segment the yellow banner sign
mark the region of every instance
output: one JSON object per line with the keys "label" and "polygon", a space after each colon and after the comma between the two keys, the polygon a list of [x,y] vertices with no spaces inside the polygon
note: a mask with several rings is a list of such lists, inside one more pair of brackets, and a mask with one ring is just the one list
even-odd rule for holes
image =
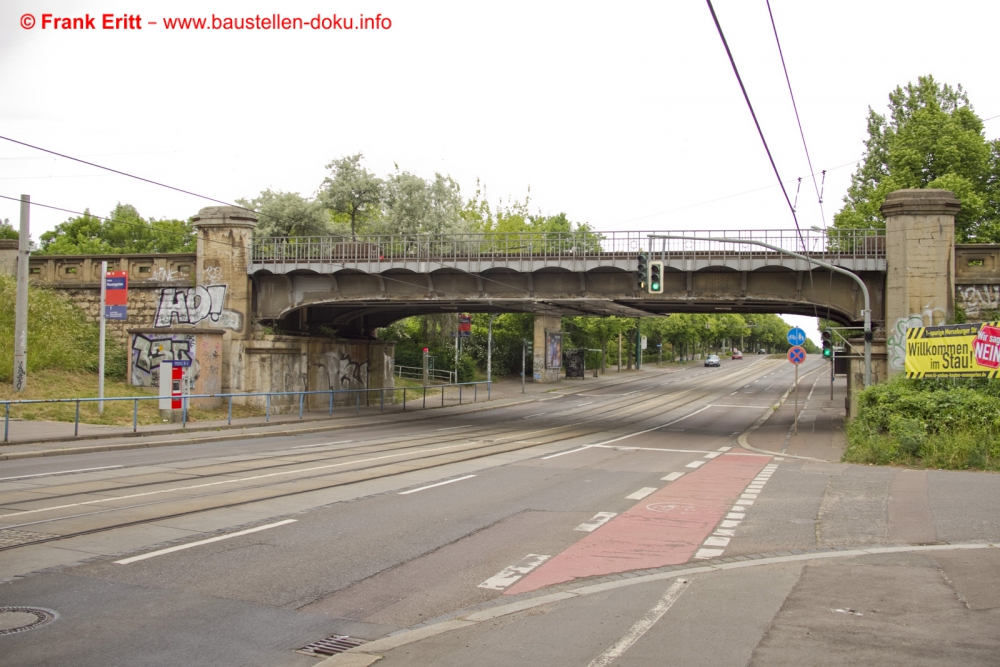
{"label": "yellow banner sign", "polygon": [[905,370],[907,378],[964,377],[985,377],[994,378],[1000,376],[1000,322],[990,322],[911,328],[907,329],[905,356]]}

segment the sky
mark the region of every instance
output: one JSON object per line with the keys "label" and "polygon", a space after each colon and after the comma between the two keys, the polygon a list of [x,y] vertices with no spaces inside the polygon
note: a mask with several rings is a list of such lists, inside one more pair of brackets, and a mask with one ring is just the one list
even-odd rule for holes
{"label": "sky", "polygon": [[[362,151],[367,167],[381,176],[399,169],[430,178],[436,172],[453,176],[468,198],[482,185],[490,202],[529,196],[532,212],[559,213],[602,230],[792,229],[792,217],[705,3],[694,0],[604,4],[559,2],[324,2],[316,0],[82,1],[4,0],[0,9],[0,135],[228,202],[271,188],[313,196],[335,158]],[[844,0],[828,3],[770,1],[814,171],[826,170],[821,208],[809,170],[765,0],[715,0],[714,6],[788,194],[795,201],[801,227],[830,225],[863,150],[868,107],[884,112],[889,91],[925,75],[965,88],[991,139],[1000,134],[1000,98],[993,47],[1000,3],[964,0],[950,2]],[[119,202],[133,204],[145,218],[186,218],[214,202],[99,170],[0,139],[0,195],[105,215]],[[379,17],[378,30],[167,30],[167,19],[273,16],[313,19]],[[31,225],[33,238],[67,219],[70,214],[33,207]],[[93,19],[95,29],[57,30],[43,17]],[[0,198],[0,216],[18,225],[19,204]],[[121,29],[101,29],[103,16],[126,17]],[[806,325],[817,341],[814,319],[785,317]]]}

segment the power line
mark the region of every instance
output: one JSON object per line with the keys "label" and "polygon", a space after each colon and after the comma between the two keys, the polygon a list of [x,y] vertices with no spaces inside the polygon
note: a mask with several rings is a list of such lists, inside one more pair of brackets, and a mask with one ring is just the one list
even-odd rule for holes
{"label": "power line", "polygon": [[795,210],[783,182],[749,98],[747,91],[743,82],[713,6],[711,0],[706,0],[718,33],[722,41],[733,70],[766,152],[776,177],[780,185],[792,215],[803,249],[806,249]]}
{"label": "power line", "polygon": [[823,209],[822,200],[809,153],[801,121],[795,100],[790,80],[782,50],[769,0],[766,0],[767,7],[773,30],[786,81],[801,137],[809,169],[812,175],[812,179],[820,210],[824,229],[826,226],[825,213]]}
{"label": "power line", "polygon": [[[101,165],[51,150],[8,137],[0,135],[0,139],[4,140],[53,155],[117,174],[186,194],[224,205],[237,207],[236,205],[228,202],[203,195],[157,181]],[[241,206],[238,207],[246,210],[252,210]]]}

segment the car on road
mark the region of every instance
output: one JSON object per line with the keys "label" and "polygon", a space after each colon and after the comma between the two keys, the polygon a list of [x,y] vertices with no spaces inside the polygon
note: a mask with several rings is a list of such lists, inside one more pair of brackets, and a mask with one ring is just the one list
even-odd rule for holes
{"label": "car on road", "polygon": [[742,360],[743,356],[742,352],[738,350],[734,350],[731,357],[732,360]]}
{"label": "car on road", "polygon": [[716,367],[721,367],[721,361],[718,355],[713,354],[706,357],[704,364],[705,367],[715,366]]}
{"label": "car on road", "polygon": [[758,352],[759,355],[764,355],[768,354],[767,350],[765,349],[760,349]]}

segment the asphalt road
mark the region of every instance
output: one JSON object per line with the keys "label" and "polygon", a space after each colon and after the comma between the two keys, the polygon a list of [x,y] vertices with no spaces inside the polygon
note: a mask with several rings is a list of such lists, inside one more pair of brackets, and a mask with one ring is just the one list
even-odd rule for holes
{"label": "asphalt road", "polygon": [[[918,605],[935,605],[950,594],[945,622],[928,617],[941,637],[961,638],[962,651],[939,655],[972,664],[995,664],[1000,591],[971,583],[991,550],[822,558],[830,549],[1000,540],[994,499],[1000,490],[997,475],[903,471],[768,456],[736,447],[737,437],[770,411],[790,386],[793,369],[783,360],[753,357],[714,368],[648,370],[544,396],[534,401],[468,413],[443,409],[428,419],[404,420],[392,415],[368,426],[332,425],[328,432],[4,462],[0,483],[0,606],[36,606],[56,611],[56,620],[38,629],[0,636],[0,665],[314,665],[319,660],[294,650],[335,634],[368,641],[389,664],[496,664],[670,664],[822,664],[801,659],[815,648],[800,632],[804,617],[832,647],[853,634],[839,623],[863,618],[847,612],[816,612],[815,598],[832,590],[862,596],[904,588]],[[474,623],[457,619],[556,591],[567,599]],[[726,562],[753,562],[753,567],[696,573],[679,585],[670,572]],[[661,611],[637,638],[621,651],[621,638]],[[433,637],[384,648],[413,629]],[[567,593],[587,584],[608,586],[595,594]],[[343,661],[369,659],[355,652],[334,659]],[[932,645],[934,633],[921,635],[918,645]],[[822,362],[811,362],[800,374],[824,368]],[[763,556],[806,558],[772,563]],[[451,632],[438,632],[449,623],[463,625]],[[925,583],[910,592],[909,577]],[[877,566],[893,576],[869,574]]]}

